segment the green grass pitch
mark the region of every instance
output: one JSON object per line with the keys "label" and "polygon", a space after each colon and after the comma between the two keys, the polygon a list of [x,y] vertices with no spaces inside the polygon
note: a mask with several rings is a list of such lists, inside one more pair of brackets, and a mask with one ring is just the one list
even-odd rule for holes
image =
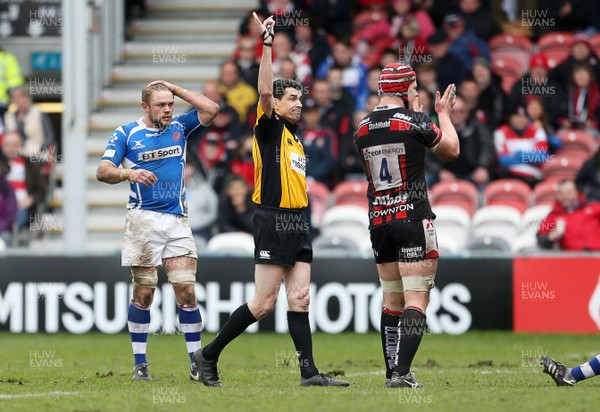
{"label": "green grass pitch", "polygon": [[[379,334],[314,334],[315,359],[320,371],[343,373],[351,383],[350,388],[300,388],[293,345],[289,336],[266,333],[242,335],[225,350],[219,363],[224,388],[209,388],[189,380],[187,357],[183,335],[149,335],[148,358],[154,382],[131,382],[132,362],[131,347],[128,334],[111,335],[95,334],[76,335],[12,334],[0,332],[0,411],[164,411],[177,410],[212,411],[370,411],[430,410],[435,411],[597,411],[600,378],[591,379],[571,387],[556,387],[538,364],[541,354],[547,353],[571,366],[588,360],[600,351],[599,336],[539,335],[514,334],[507,332],[471,332],[460,336],[426,335],[413,364],[413,373],[426,387],[422,390],[385,388]],[[204,333],[203,342],[210,342],[214,336]]]}

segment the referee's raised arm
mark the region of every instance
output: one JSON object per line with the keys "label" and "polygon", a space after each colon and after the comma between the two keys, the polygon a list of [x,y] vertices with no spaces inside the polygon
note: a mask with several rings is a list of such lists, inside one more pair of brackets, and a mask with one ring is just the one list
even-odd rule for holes
{"label": "referee's raised arm", "polygon": [[259,101],[266,117],[271,118],[273,110],[273,79],[272,56],[272,45],[274,34],[274,21],[273,16],[268,17],[264,22],[261,22],[256,13],[253,13],[253,17],[261,29],[263,41],[263,47],[261,61],[259,69],[258,84]]}

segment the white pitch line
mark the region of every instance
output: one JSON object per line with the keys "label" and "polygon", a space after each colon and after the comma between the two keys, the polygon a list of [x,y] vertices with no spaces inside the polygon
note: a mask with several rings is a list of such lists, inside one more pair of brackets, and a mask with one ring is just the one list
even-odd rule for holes
{"label": "white pitch line", "polygon": [[75,392],[64,392],[56,391],[58,392],[40,393],[17,394],[16,395],[2,394],[0,394],[0,399],[12,399],[19,398],[32,397],[36,397],[50,395],[72,396],[79,395],[79,393]]}

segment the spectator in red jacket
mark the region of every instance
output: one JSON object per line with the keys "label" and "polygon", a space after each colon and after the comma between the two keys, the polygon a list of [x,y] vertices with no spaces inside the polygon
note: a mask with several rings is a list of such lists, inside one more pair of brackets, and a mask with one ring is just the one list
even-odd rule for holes
{"label": "spectator in red jacket", "polygon": [[547,137],[544,130],[529,122],[524,107],[518,107],[509,116],[509,123],[501,126],[494,131],[493,137],[500,168],[500,178],[516,178],[524,181],[533,186],[542,179],[541,165],[548,159],[548,150]]}
{"label": "spectator in red jacket", "polygon": [[559,184],[556,195],[556,201],[550,213],[540,224],[537,235],[539,246],[546,248],[550,248],[556,245],[563,251],[600,251],[600,202],[586,202],[585,197],[577,191],[574,181],[570,180],[564,180]]}

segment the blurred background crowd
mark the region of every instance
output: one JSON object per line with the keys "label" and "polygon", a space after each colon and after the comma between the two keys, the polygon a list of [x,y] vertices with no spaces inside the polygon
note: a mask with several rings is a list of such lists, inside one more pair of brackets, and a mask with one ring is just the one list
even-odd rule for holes
{"label": "blurred background crowd", "polygon": [[[315,234],[328,207],[342,203],[344,195],[352,203],[366,208],[363,174],[354,146],[353,131],[358,122],[376,106],[379,72],[389,62],[402,61],[412,66],[417,74],[419,101],[435,122],[435,92],[455,83],[459,94],[451,117],[460,137],[461,153],[458,160],[447,164],[430,155],[427,162],[427,181],[434,199],[443,199],[442,192],[467,192],[474,188],[478,196],[471,214],[488,201],[486,188],[496,181],[524,182],[505,189],[527,194],[528,200],[518,207],[522,213],[532,205],[553,203],[558,182],[574,179],[577,191],[588,200],[600,201],[600,154],[598,143],[600,113],[598,79],[600,75],[600,2],[593,0],[262,0],[257,11],[261,19],[273,15],[276,21],[273,49],[275,77],[297,78],[305,88],[299,132],[307,155],[307,173]],[[262,50],[261,35],[250,14],[240,21],[236,48],[231,58],[221,63],[218,78],[204,83],[200,92],[220,104],[221,110],[210,127],[190,139],[188,147],[188,184],[191,222],[197,236],[207,241],[216,234],[231,231],[251,233],[253,206],[252,130],[256,117],[258,64]],[[48,189],[56,145],[55,134],[46,116],[37,110],[26,90],[16,61],[0,51],[6,73],[0,82],[0,105],[3,121],[0,180],[0,199],[10,199],[14,191],[14,201],[0,201],[0,234],[8,243],[16,232],[26,229],[32,215],[48,209]],[[144,1],[129,1],[127,15],[130,19],[144,17]]]}

